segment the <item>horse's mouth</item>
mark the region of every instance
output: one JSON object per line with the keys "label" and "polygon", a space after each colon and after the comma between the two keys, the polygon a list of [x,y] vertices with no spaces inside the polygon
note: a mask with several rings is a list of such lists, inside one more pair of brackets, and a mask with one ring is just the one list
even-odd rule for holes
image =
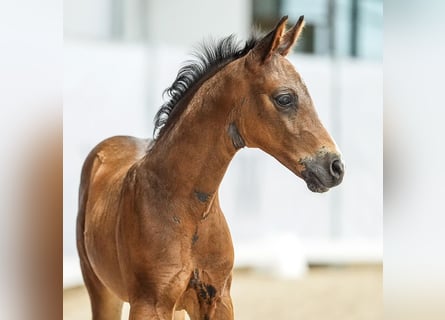
{"label": "horse's mouth", "polygon": [[330,188],[325,186],[315,174],[310,174],[304,179],[306,183],[309,190],[313,192],[322,193],[327,192]]}

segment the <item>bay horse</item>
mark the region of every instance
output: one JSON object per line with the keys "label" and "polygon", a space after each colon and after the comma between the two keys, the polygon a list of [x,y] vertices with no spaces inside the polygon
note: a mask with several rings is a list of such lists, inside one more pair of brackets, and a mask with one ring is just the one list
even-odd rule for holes
{"label": "bay horse", "polygon": [[259,148],[271,155],[305,182],[312,192],[324,192],[343,181],[344,168],[341,156],[334,141],[320,122],[307,89],[299,74],[286,57],[296,42],[303,28],[304,20],[302,15],[295,25],[286,32],[287,17],[283,17],[272,31],[263,37],[253,37],[242,46],[231,36],[212,46],[207,46],[197,60],[183,67],[167,92],[170,98],[156,114],[154,140],[123,136],[109,138],[97,145],[88,155],[82,169],[79,193],[79,209],[77,223],[77,244],[83,277],[89,294],[94,320],[120,320],[123,300],[130,303],[130,320],[151,319],[171,319],[184,316],[184,309],[192,320],[226,320],[234,318],[230,291],[234,258],[234,251],[229,229],[219,204],[218,189],[229,163],[237,151],[244,147]]}

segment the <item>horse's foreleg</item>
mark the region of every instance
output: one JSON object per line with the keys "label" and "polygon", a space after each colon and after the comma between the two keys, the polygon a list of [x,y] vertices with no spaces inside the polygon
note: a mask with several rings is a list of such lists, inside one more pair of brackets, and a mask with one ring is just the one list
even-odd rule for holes
{"label": "horse's foreleg", "polygon": [[219,290],[223,295],[214,295],[218,291],[211,285],[201,283],[198,278],[194,290],[189,290],[185,300],[185,308],[190,317],[191,320],[234,320],[233,306],[230,294],[231,280],[232,280],[231,275],[225,284],[225,288]]}
{"label": "horse's foreleg", "polygon": [[154,303],[154,304],[149,303],[146,301],[138,301],[130,303],[130,309],[129,320],[173,320],[174,310],[173,312],[174,307],[168,307]]}
{"label": "horse's foreleg", "polygon": [[217,301],[214,316],[208,320],[232,320],[234,319],[233,306],[232,301],[230,296],[224,296],[219,300]]}
{"label": "horse's foreleg", "polygon": [[230,290],[232,281],[232,276],[231,274],[226,284],[226,287],[224,291],[222,296],[216,301],[216,305],[214,314],[213,315],[209,320],[233,320],[234,318],[233,306],[232,301],[230,294]]}
{"label": "horse's foreleg", "polygon": [[233,306],[231,298],[229,295],[220,297],[216,300],[213,311],[209,313],[206,307],[201,308],[197,305],[196,307],[188,306],[189,308],[187,310],[191,320],[234,320]]}

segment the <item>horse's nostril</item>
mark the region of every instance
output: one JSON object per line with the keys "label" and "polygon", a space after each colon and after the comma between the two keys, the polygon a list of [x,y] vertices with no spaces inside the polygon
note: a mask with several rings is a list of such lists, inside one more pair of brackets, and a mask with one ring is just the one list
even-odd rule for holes
{"label": "horse's nostril", "polygon": [[330,172],[332,175],[333,176],[338,179],[342,177],[344,172],[344,168],[343,163],[339,160],[337,159],[331,162]]}

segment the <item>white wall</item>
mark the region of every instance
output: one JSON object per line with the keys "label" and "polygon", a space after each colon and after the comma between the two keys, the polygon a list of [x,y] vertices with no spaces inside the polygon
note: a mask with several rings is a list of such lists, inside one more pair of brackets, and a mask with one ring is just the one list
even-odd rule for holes
{"label": "white wall", "polygon": [[242,39],[247,37],[251,28],[251,0],[227,0],[223,1],[189,0],[185,1],[171,0],[97,0],[93,1],[83,0],[64,0],[64,33],[66,37],[86,39],[111,39],[114,33],[121,33],[120,37],[127,40],[147,41],[155,45],[166,44],[190,47],[208,36],[219,38],[235,32]]}
{"label": "white wall", "polygon": [[147,12],[147,27],[148,39],[151,43],[158,44],[170,44],[181,45],[189,48],[207,36],[218,38],[235,32],[241,39],[245,39],[249,34],[251,26],[251,9],[249,0],[231,0],[219,1],[197,0],[180,1],[174,0],[157,0],[155,1],[149,1]]}
{"label": "white wall", "polygon": [[64,0],[63,4],[63,16],[64,32],[65,36],[73,36],[91,38],[108,38],[111,34],[111,0]]}

